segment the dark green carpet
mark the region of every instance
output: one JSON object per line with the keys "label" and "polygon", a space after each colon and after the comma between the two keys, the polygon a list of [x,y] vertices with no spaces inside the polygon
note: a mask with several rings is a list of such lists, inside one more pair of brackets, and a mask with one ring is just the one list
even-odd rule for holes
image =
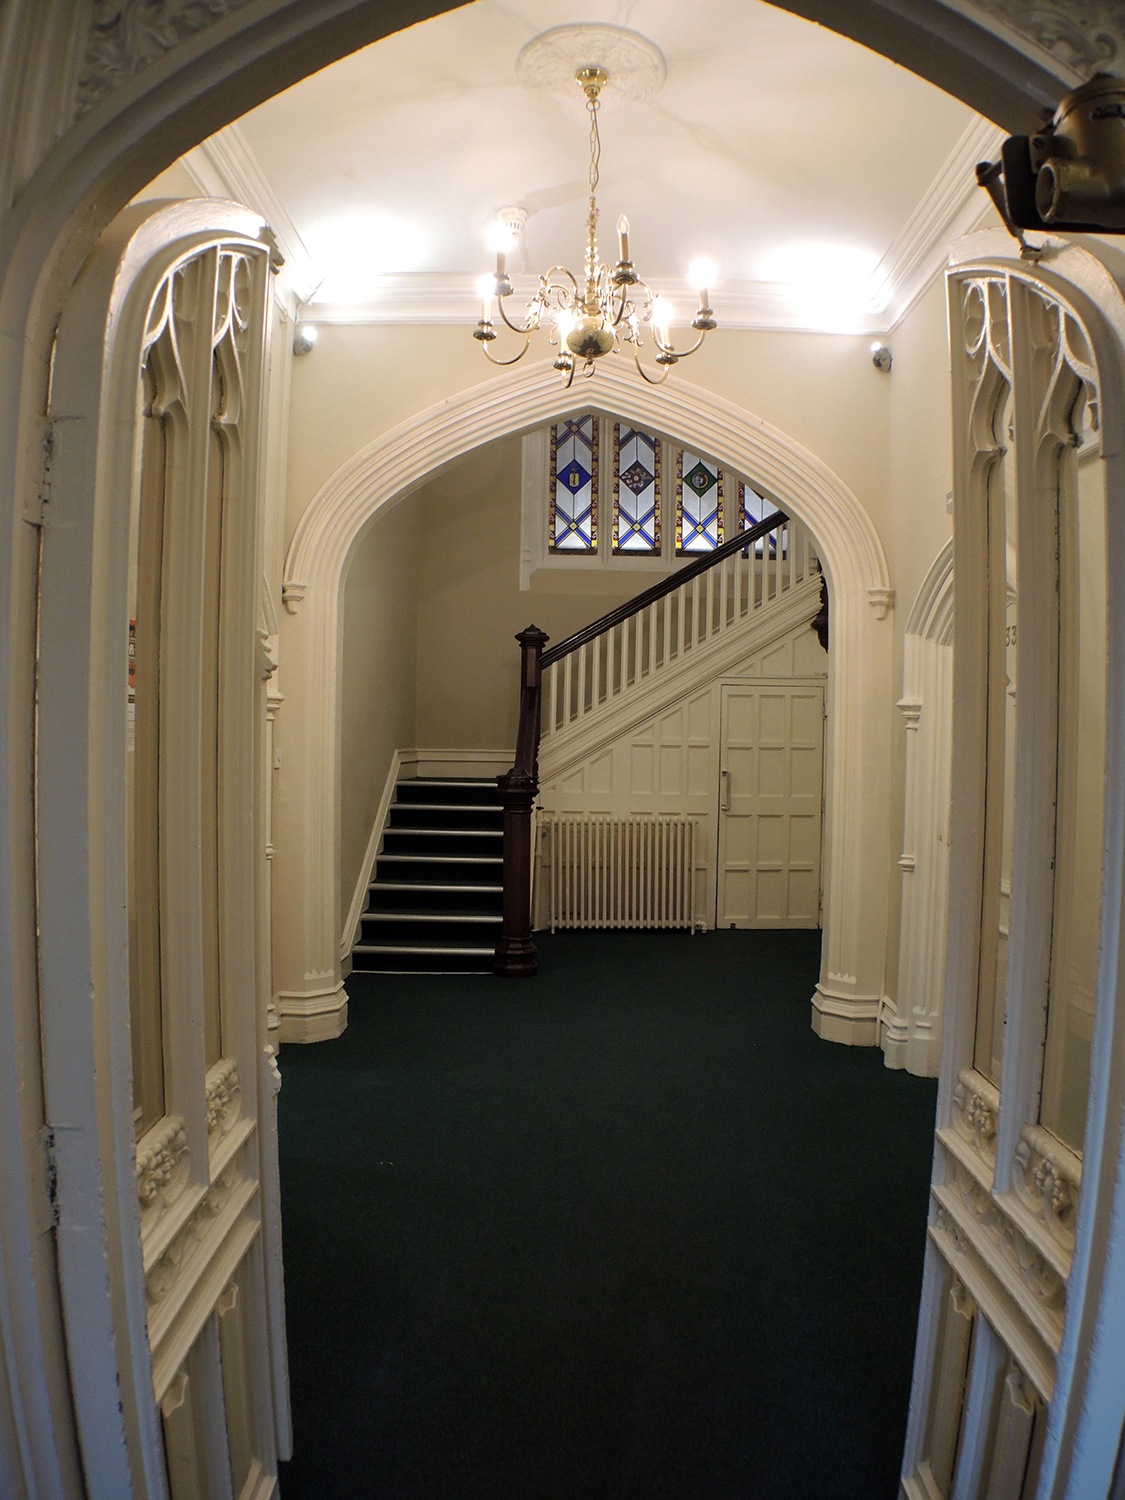
{"label": "dark green carpet", "polygon": [[935,1085],[884,1069],[880,1052],[824,1044],[809,1031],[809,1002],[818,971],[819,932],[705,934],[569,934],[542,938],[539,979],[352,976],[349,1031],[338,1042],[283,1050],[280,1127],[289,1336],[296,1456],[283,1470],[282,1500],[881,1500],[896,1496],[920,1284]]}

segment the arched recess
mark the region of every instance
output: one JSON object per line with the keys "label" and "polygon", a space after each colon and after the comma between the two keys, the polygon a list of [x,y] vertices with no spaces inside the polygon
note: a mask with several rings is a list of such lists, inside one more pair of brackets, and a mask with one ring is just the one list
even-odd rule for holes
{"label": "arched recess", "polygon": [[[821,975],[813,999],[813,1028],[830,1039],[854,1043],[875,1042],[886,912],[887,817],[877,789],[886,782],[890,754],[881,711],[890,687],[891,633],[886,618],[893,599],[883,549],[867,511],[835,473],[792,439],[734,404],[680,381],[652,390],[630,371],[611,367],[598,371],[595,403],[630,421],[696,442],[723,464],[752,476],[814,531],[831,592],[833,613],[825,822],[824,936]],[[284,792],[278,811],[277,977],[283,1038],[337,1035],[346,1015],[338,953],[337,666],[341,588],[351,551],[375,515],[473,447],[557,418],[577,405],[547,362],[504,374],[422,412],[378,438],[334,474],[308,506],[295,532],[286,562],[283,596],[287,612],[282,635],[288,719]]]}
{"label": "arched recess", "polygon": [[884,1013],[882,1044],[887,1065],[927,1077],[939,1072],[941,999],[943,986],[948,892],[948,841],[952,695],[953,541],[940,550],[919,590],[905,628],[903,695],[897,705],[904,718],[906,733],[903,849],[898,861],[902,876],[899,961],[896,993],[890,1014]]}

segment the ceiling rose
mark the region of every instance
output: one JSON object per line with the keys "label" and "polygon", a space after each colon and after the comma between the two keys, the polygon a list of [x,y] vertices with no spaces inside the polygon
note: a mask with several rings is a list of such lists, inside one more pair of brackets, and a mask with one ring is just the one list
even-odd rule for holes
{"label": "ceiling rose", "polygon": [[605,101],[637,103],[659,91],[667,75],[667,62],[656,44],[633,30],[608,24],[580,23],[551,28],[531,40],[521,49],[516,62],[516,77],[527,89],[567,101],[573,99],[576,72],[585,67],[597,67],[613,79]]}

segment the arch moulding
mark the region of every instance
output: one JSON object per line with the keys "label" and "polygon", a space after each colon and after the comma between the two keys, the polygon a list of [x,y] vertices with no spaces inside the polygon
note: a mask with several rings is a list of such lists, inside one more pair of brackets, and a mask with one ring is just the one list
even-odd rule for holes
{"label": "arch moulding", "polygon": [[867,511],[837,474],[788,435],[731,402],[683,382],[653,390],[628,370],[600,369],[586,402],[564,387],[549,363],[506,373],[420,412],[372,441],[337,471],[314,497],[296,528],[285,563],[283,646],[288,732],[278,811],[278,995],[284,1040],[337,1035],[347,1016],[339,966],[337,669],[341,594],[351,553],[375,516],[473,448],[548,421],[588,404],[702,447],[722,463],[750,476],[813,531],[831,592],[833,617],[830,669],[822,967],[813,1000],[813,1028],[832,1040],[868,1044],[876,1041],[886,917],[888,820],[874,789],[885,783],[891,749],[882,723],[891,679],[891,628],[886,619],[894,598],[882,545]]}
{"label": "arch moulding", "polygon": [[953,587],[953,545],[951,540],[940,549],[920,587],[906,623],[904,639],[903,695],[897,705],[905,726],[905,768],[903,842],[898,860],[902,891],[896,995],[888,1004],[881,1040],[887,1064],[923,1076],[937,1076],[940,1060],[940,1037],[948,895],[948,839],[951,751]]}

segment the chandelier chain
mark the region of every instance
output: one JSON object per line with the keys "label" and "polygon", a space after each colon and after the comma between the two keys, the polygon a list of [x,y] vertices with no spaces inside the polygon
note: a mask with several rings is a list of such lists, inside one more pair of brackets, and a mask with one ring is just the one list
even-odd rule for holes
{"label": "chandelier chain", "polygon": [[599,213],[596,201],[596,191],[600,178],[600,161],[601,149],[598,122],[599,99],[595,94],[587,99],[587,107],[590,117],[590,145],[589,196],[587,225],[586,276],[589,295],[595,275],[598,262],[596,240]]}

